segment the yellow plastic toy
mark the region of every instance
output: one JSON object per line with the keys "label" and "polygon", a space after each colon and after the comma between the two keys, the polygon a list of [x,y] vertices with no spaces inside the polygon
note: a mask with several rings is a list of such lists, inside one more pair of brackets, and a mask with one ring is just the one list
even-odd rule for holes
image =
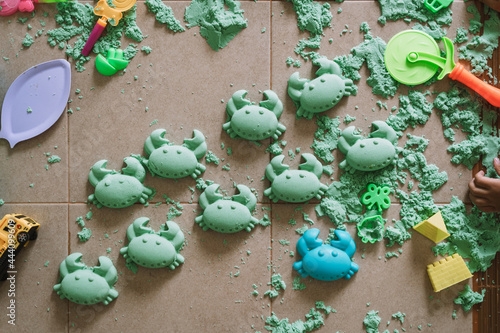
{"label": "yellow plastic toy", "polygon": [[417,231],[423,235],[436,243],[438,243],[451,235],[448,233],[440,211],[435,214],[428,219],[421,222],[412,228]]}
{"label": "yellow plastic toy", "polygon": [[427,266],[427,271],[432,285],[435,292],[438,292],[446,288],[472,277],[472,276],[463,259],[459,254],[454,254]]}

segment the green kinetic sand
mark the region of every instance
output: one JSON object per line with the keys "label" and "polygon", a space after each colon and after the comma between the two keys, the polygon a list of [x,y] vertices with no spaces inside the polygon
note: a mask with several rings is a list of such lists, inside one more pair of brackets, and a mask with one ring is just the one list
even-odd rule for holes
{"label": "green kinetic sand", "polygon": [[166,223],[161,225],[160,230],[156,233],[152,228],[145,226],[149,223],[150,219],[146,217],[139,217],[127,229],[128,245],[120,249],[120,253],[125,257],[128,268],[135,272],[137,271],[137,265],[149,268],[161,268],[168,267],[173,270],[184,262],[184,257],[178,253],[183,247],[185,238],[183,233],[177,224],[171,221],[167,221]]}
{"label": "green kinetic sand", "polygon": [[[81,52],[98,18],[93,12],[93,7],[89,4],[84,4],[76,2],[63,2],[57,4],[58,14],[55,15],[56,24],[61,27],[47,31],[48,41],[51,46],[61,45],[65,45],[66,49],[65,52],[68,57],[73,58],[77,70],[81,72],[85,69],[84,64],[91,59],[82,55]],[[141,42],[144,37],[140,29],[136,24],[136,5],[124,14],[124,18],[120,20],[117,26],[108,25],[105,34],[99,38],[93,49],[96,53],[105,54],[110,47],[121,48],[121,40],[123,35],[128,38],[136,42]],[[130,60],[137,52],[125,52],[125,56],[126,60]],[[76,40],[72,42],[75,36]],[[130,48],[135,48],[131,45]]]}
{"label": "green kinetic sand", "polygon": [[[486,71],[491,72],[491,68],[487,65],[488,59],[491,59],[493,52],[498,46],[500,34],[500,17],[497,11],[492,10],[485,6],[485,13],[490,17],[484,23],[483,34],[474,36],[469,43],[459,48],[459,59],[465,59],[469,61],[473,68],[471,72],[475,74],[481,74]],[[471,4],[469,7],[475,7],[475,4]]]}
{"label": "green kinetic sand", "polygon": [[[273,312],[271,316],[267,317],[265,321],[266,325],[265,327],[267,331],[274,333],[299,333],[310,332],[320,328],[325,325],[324,320],[323,314],[319,310],[323,310],[327,315],[329,309],[324,307],[324,302],[316,302],[316,307],[311,308],[309,312],[305,315],[306,321],[298,320],[296,322],[290,323],[287,317],[280,320]],[[333,310],[330,312],[334,312]]]}
{"label": "green kinetic sand", "polygon": [[297,17],[297,25],[301,31],[307,31],[310,33],[310,37],[299,41],[294,51],[299,55],[306,60],[316,58],[317,54],[316,52],[306,52],[305,48],[314,49],[319,49],[321,40],[322,39],[323,29],[331,26],[332,15],[330,11],[331,5],[328,3],[321,4],[312,0],[290,0],[293,4],[293,9],[296,13]]}
{"label": "green kinetic sand", "polygon": [[391,20],[395,21],[401,19],[407,18],[416,20],[420,22],[430,22],[435,21],[439,26],[446,25],[450,25],[452,21],[452,13],[450,8],[446,8],[438,11],[437,13],[433,13],[424,6],[425,0],[379,0],[381,11],[381,15],[378,19],[380,23],[385,24],[387,20]]}
{"label": "green kinetic sand", "polygon": [[379,333],[378,328],[379,325],[381,321],[381,319],[378,315],[378,311],[377,311],[371,310],[373,311],[369,311],[363,321],[363,323],[365,327],[367,333]]}
{"label": "green kinetic sand", "polygon": [[[240,7],[240,2],[233,0],[217,0],[211,1],[193,0],[189,6],[185,11],[185,21],[188,22],[187,27],[191,28],[195,26],[200,26],[200,33],[207,41],[210,47],[216,51],[226,46],[242,29],[247,27],[247,21],[243,15],[244,11]],[[229,10],[224,10],[226,6]]]}
{"label": "green kinetic sand", "polygon": [[474,305],[477,304],[481,303],[483,301],[486,290],[484,289],[483,288],[482,293],[474,292],[470,287],[468,284],[466,284],[463,291],[459,292],[459,296],[454,300],[454,303],[457,304],[462,305],[463,310],[467,312],[471,310]]}
{"label": "green kinetic sand", "polygon": [[171,7],[165,5],[162,1],[158,0],[146,0],[145,3],[149,11],[155,14],[155,17],[158,22],[162,24],[166,24],[166,27],[174,32],[182,32],[186,30],[182,27],[181,23],[175,18]]}

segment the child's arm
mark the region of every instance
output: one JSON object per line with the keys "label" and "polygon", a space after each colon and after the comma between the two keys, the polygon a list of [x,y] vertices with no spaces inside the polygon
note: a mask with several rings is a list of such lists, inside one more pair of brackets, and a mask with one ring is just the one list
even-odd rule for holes
{"label": "child's arm", "polygon": [[491,8],[497,11],[500,11],[500,0],[479,0],[482,2],[487,5]]}
{"label": "child's arm", "polygon": [[[484,171],[479,171],[471,181],[470,180],[469,187],[470,191],[469,196],[472,202],[482,211],[487,213],[496,212],[500,212],[500,179],[487,177],[484,175]],[[500,175],[500,160],[497,156],[493,162],[494,167],[498,175]]]}

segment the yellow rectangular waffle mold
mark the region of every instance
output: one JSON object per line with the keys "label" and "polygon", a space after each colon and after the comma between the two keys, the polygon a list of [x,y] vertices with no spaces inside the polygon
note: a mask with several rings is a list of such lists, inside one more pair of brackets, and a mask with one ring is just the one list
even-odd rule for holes
{"label": "yellow rectangular waffle mold", "polygon": [[438,292],[448,287],[472,277],[472,275],[466,265],[462,257],[458,254],[454,254],[427,266],[427,271],[432,285],[435,292]]}

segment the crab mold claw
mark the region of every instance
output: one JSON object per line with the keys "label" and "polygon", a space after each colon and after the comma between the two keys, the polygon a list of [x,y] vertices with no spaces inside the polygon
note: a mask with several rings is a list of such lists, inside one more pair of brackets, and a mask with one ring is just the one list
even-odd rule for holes
{"label": "crab mold claw", "polygon": [[299,169],[309,171],[313,173],[319,178],[320,178],[323,172],[323,166],[316,158],[313,154],[307,153],[303,153],[302,157],[305,162],[300,165],[299,164]]}
{"label": "crab mold claw", "polygon": [[71,253],[62,263],[61,261],[60,268],[61,278],[69,274],[86,267],[84,263],[80,262],[83,255],[82,253]]}
{"label": "crab mold claw", "polygon": [[387,124],[386,122],[382,121],[376,121],[372,122],[372,132],[370,133],[370,137],[375,138],[381,138],[389,140],[392,144],[396,143],[398,139],[398,137],[394,129]]}
{"label": "crab mold claw", "polygon": [[184,144],[188,149],[192,151],[198,160],[202,158],[206,154],[207,150],[207,146],[206,142],[205,137],[202,132],[198,131],[197,129],[193,130],[193,137],[190,139],[184,139]]}
{"label": "crab mold claw", "polygon": [[248,91],[244,90],[238,90],[233,94],[231,98],[228,102],[226,106],[226,111],[228,115],[229,118],[233,116],[236,111],[244,107],[252,104],[250,100],[244,98],[247,95]]}
{"label": "crab mold claw", "polygon": [[146,217],[141,217],[134,220],[134,222],[127,229],[127,238],[130,240],[141,235],[146,234],[153,233],[153,231],[150,227],[146,227],[146,226],[150,221],[150,219]]}
{"label": "crab mold claw", "polygon": [[263,92],[263,94],[266,99],[260,102],[259,105],[269,110],[275,114],[276,118],[280,117],[283,111],[283,105],[279,98],[275,92],[271,90],[267,90]]}
{"label": "crab mold claw", "polygon": [[122,169],[122,173],[125,175],[131,176],[135,178],[141,182],[142,184],[144,181],[146,176],[146,172],[144,168],[141,164],[140,161],[133,157],[126,157],[124,160],[126,167]]}
{"label": "crab mold claw", "polygon": [[164,129],[155,129],[151,134],[146,140],[144,145],[144,149],[147,155],[150,156],[153,151],[159,147],[170,144],[169,140],[165,138],[166,130]]}
{"label": "crab mold claw", "polygon": [[342,131],[341,135],[338,141],[338,146],[342,153],[345,154],[348,152],[350,147],[354,145],[357,141],[363,138],[363,136],[359,134],[356,134],[356,131],[355,126],[350,126],[348,127]]}
{"label": "crab mold claw", "polygon": [[306,79],[301,79],[299,75],[299,72],[294,72],[291,76],[288,81],[288,93],[292,100],[296,102],[299,101],[302,94],[302,90],[306,84],[310,80]]}
{"label": "crab mold claw", "polygon": [[199,203],[202,209],[205,209],[211,204],[218,200],[223,198],[223,195],[218,192],[220,185],[218,184],[212,184],[206,188],[204,192],[200,195],[199,199]]}
{"label": "crab mold claw", "polygon": [[117,281],[118,278],[117,271],[112,262],[108,257],[104,256],[100,256],[98,260],[99,260],[99,266],[94,267],[94,271],[97,275],[101,276],[107,281],[109,285],[114,285]]}
{"label": "crab mold claw", "polygon": [[[161,226],[159,233],[160,236],[165,238],[171,242],[174,246],[176,249],[180,249],[183,246],[185,239],[184,235],[179,226],[175,223],[171,221],[167,221],[166,223]],[[182,257],[182,262],[184,262],[184,260]]]}
{"label": "crab mold claw", "polygon": [[93,165],[89,174],[89,181],[92,185],[94,187],[106,176],[110,174],[117,173],[116,171],[106,169],[107,164],[107,160],[100,160]]}
{"label": "crab mold claw", "polygon": [[321,246],[323,243],[322,239],[318,239],[318,238],[320,231],[319,229],[314,228],[307,230],[299,240],[298,239],[297,246],[297,250],[302,257],[304,257],[307,252],[308,251],[317,247]]}
{"label": "crab mold claw", "polygon": [[241,184],[236,186],[237,190],[239,191],[239,195],[234,195],[232,198],[233,201],[238,202],[245,206],[251,211],[255,209],[257,201],[256,197],[247,186]]}
{"label": "crab mold claw", "polygon": [[289,166],[282,163],[285,157],[284,155],[280,155],[275,157],[274,157],[268,165],[267,165],[265,170],[266,176],[271,182],[278,176],[284,172],[284,171],[289,170]]}
{"label": "crab mold claw", "polygon": [[354,255],[356,248],[355,242],[354,241],[348,232],[344,231],[345,230],[336,229],[334,232],[337,239],[335,240],[331,240],[330,243],[333,247],[343,250],[350,258]]}
{"label": "crab mold claw", "polygon": [[334,74],[339,76],[343,74],[342,73],[339,65],[333,61],[328,59],[325,57],[321,57],[314,61],[313,64],[320,67],[315,73],[318,77],[319,76],[323,74]]}

